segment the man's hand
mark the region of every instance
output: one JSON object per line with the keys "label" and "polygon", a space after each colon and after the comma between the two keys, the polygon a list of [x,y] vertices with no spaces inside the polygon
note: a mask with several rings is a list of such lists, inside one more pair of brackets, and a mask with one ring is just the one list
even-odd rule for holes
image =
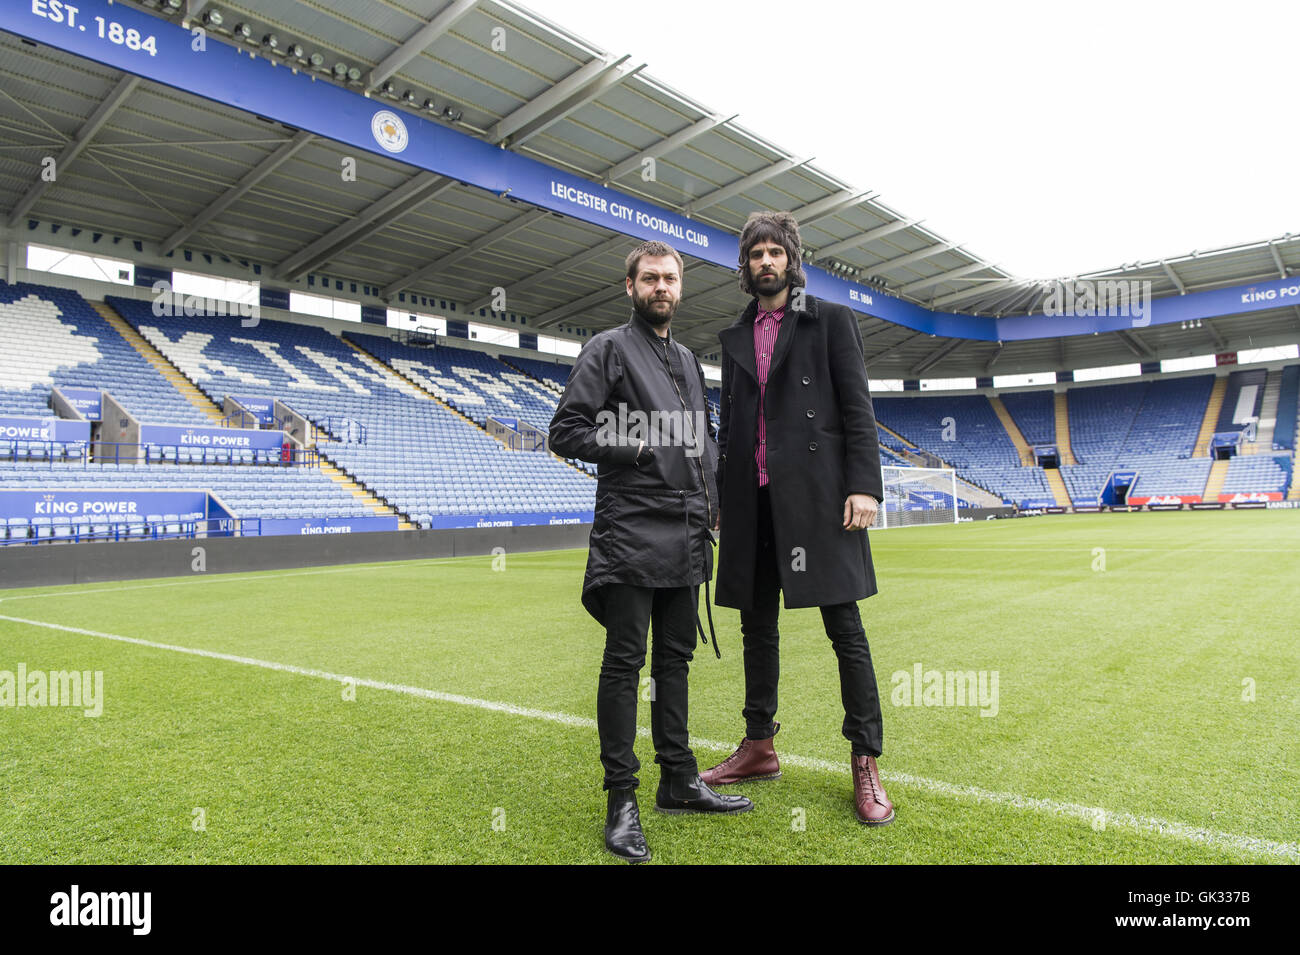
{"label": "man's hand", "polygon": [[846,498],[843,516],[843,528],[850,531],[864,530],[874,522],[879,504],[872,496],[864,494],[851,494]]}

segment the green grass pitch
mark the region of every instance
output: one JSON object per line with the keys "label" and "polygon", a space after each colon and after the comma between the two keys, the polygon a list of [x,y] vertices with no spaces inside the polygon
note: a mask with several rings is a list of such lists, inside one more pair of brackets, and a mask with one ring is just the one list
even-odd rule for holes
{"label": "green grass pitch", "polygon": [[[898,815],[893,825],[869,830],[855,821],[834,658],[815,609],[782,612],[781,780],[734,788],[755,799],[755,812],[726,818],[660,816],[651,810],[658,773],[648,735],[640,738],[642,819],[656,862],[839,863],[1295,863],[1300,815],[1300,663],[1295,582],[1300,579],[1300,511],[1076,516],[891,530],[871,535],[882,593],[861,604],[884,704],[885,752],[880,764]],[[283,670],[0,619],[0,671],[103,671],[104,711],[97,719],[72,708],[0,706],[0,863],[490,862],[617,863],[602,850],[603,797],[593,712],[603,634],[578,603],[585,551],[566,551],[477,558],[0,591],[0,615],[300,668]],[[691,725],[701,766],[713,765],[741,736],[742,661],[737,612],[714,609],[723,659],[698,646],[691,675]],[[998,672],[997,715],[983,716],[979,705],[900,705],[899,677],[921,670]]]}

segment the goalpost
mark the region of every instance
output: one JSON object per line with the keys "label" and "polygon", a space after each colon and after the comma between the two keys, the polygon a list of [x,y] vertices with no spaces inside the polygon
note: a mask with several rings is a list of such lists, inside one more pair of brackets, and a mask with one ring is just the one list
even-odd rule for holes
{"label": "goalpost", "polygon": [[922,525],[949,524],[958,523],[956,475],[954,469],[889,466],[881,466],[885,498],[870,529]]}

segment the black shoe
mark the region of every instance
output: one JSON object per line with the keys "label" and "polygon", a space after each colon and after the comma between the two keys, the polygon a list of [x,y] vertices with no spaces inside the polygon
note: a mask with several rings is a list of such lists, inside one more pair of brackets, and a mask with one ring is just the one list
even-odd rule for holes
{"label": "black shoe", "polygon": [[718,793],[705,784],[698,774],[675,776],[664,772],[661,777],[656,797],[656,811],[669,814],[708,813],[733,814],[746,812],[753,809],[753,803],[744,796]]}
{"label": "black shoe", "polygon": [[652,857],[641,828],[635,788],[608,790],[607,817],[605,828],[605,843],[607,850],[616,856],[632,864],[649,861]]}

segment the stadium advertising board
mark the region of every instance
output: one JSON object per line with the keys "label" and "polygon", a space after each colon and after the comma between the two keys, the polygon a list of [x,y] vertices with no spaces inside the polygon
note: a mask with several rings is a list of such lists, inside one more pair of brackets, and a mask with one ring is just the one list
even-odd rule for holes
{"label": "stadium advertising board", "polygon": [[66,419],[17,416],[0,416],[0,441],[57,442],[88,442],[90,438],[90,423],[86,421],[74,421]]}
{"label": "stadium advertising board", "polygon": [[280,450],[284,439],[282,432],[254,429],[160,425],[140,425],[140,445],[245,450]]}
{"label": "stadium advertising board", "polygon": [[295,535],[330,535],[390,531],[398,531],[400,522],[397,517],[376,516],[355,518],[275,519],[263,518],[260,522],[262,536]]}
{"label": "stadium advertising board", "polygon": [[274,407],[275,401],[274,397],[239,395],[230,395],[229,397],[240,405],[250,413],[257,417],[258,421],[264,424],[272,424],[276,421]]}
{"label": "stadium advertising board", "polygon": [[1233,493],[1229,496],[1221,494],[1220,500],[1233,505],[1244,504],[1263,503],[1283,500],[1283,492],[1271,491],[1269,492],[1241,492]]}
{"label": "stadium advertising board", "polygon": [[1197,503],[1201,502],[1202,498],[1200,494],[1161,494],[1163,495],[1140,496],[1131,496],[1127,497],[1127,503],[1138,506],[1146,505],[1152,508]]}
{"label": "stadium advertising board", "polygon": [[72,387],[61,387],[56,389],[69,404],[84,418],[89,421],[100,421],[102,416],[102,395],[100,389]]}
{"label": "stadium advertising board", "polygon": [[519,526],[589,524],[594,521],[594,510],[564,512],[526,512],[502,514],[459,515],[447,516],[433,516],[431,520],[431,528],[438,529],[515,527]]}
{"label": "stadium advertising board", "polygon": [[49,491],[0,490],[0,518],[44,518],[63,517],[82,518],[137,517],[142,519],[149,515],[207,515],[209,498],[206,491],[194,490],[164,491],[100,489],[73,489]]}

